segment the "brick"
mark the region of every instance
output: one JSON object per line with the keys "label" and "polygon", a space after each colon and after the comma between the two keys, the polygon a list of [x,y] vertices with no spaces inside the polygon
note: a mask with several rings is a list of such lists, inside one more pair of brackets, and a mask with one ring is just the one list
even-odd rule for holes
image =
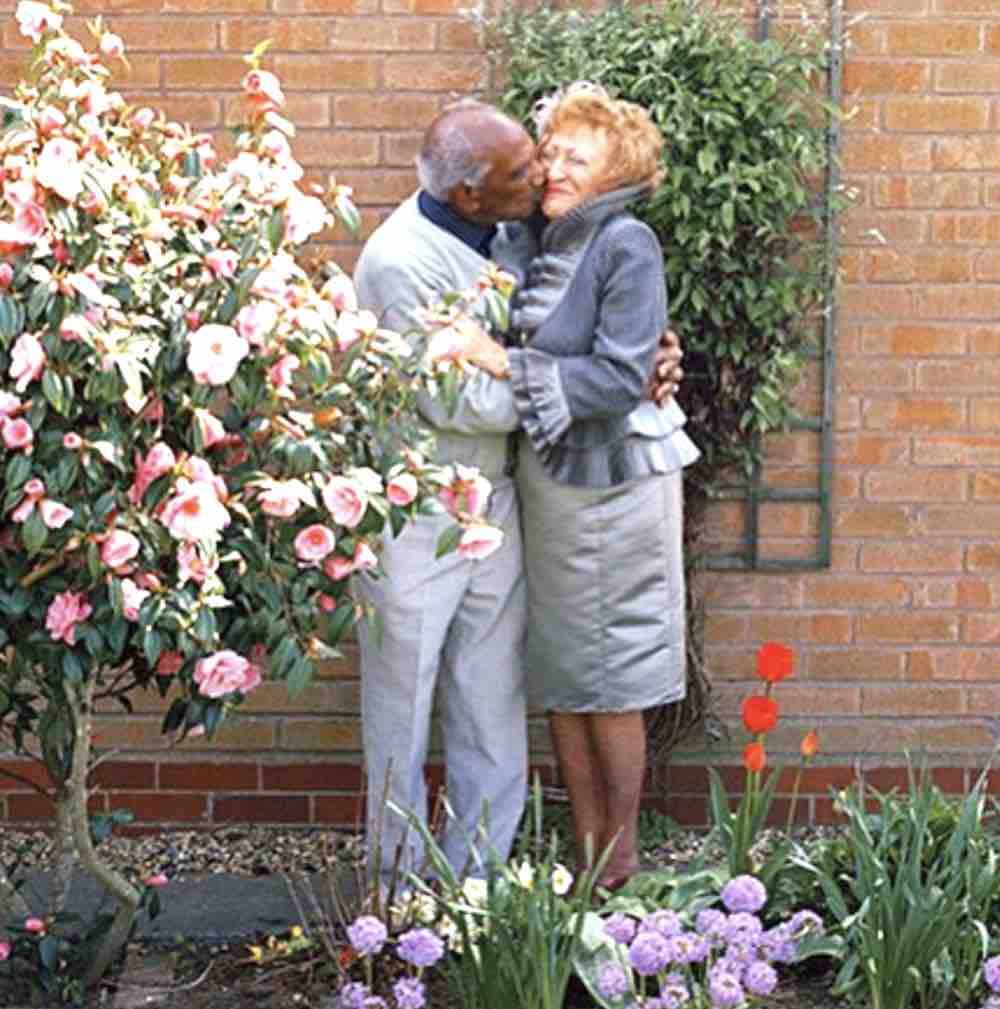
{"label": "brick", "polygon": [[913,387],[912,368],[909,363],[896,360],[874,360],[865,356],[842,362],[837,373],[838,390],[842,389],[848,392],[860,392],[882,390],[906,391]]}
{"label": "brick", "polygon": [[278,14],[297,14],[318,15],[322,14],[341,15],[363,15],[375,13],[378,9],[378,0],[273,0],[273,11]]}
{"label": "brick", "polygon": [[412,167],[421,145],[422,133],[390,134],[383,136],[385,164],[391,167]]}
{"label": "brick", "polygon": [[803,676],[811,680],[897,680],[903,677],[905,666],[905,654],[899,651],[882,648],[855,648],[839,650],[811,651],[805,658]]}
{"label": "brick", "polygon": [[959,627],[958,618],[949,614],[920,612],[895,612],[890,614],[882,613],[862,613],[857,618],[856,639],[859,643],[870,642],[900,643],[925,642],[953,642],[959,639]]}
{"label": "brick", "polygon": [[425,128],[437,112],[439,99],[428,95],[399,94],[390,96],[336,96],[334,106],[334,121],[341,126],[357,126],[367,128],[385,128],[394,129],[419,127]]}
{"label": "brick", "polygon": [[981,63],[970,61],[963,61],[959,63],[943,64],[936,66],[934,76],[935,90],[941,93],[959,93],[975,95],[993,94],[1000,90],[1000,68],[995,61]]}
{"label": "brick", "polygon": [[957,243],[971,245],[985,245],[1000,240],[1000,216],[980,211],[969,211],[952,214],[934,214],[931,220],[931,233],[934,241],[940,243]]}
{"label": "brick", "polygon": [[219,45],[222,50],[249,54],[263,39],[271,40],[269,54],[286,50],[297,52],[328,50],[330,43],[330,23],[327,19],[298,17],[290,18],[236,18],[224,18],[219,24]]}
{"label": "brick", "polygon": [[174,12],[186,16],[197,13],[236,13],[240,14],[264,12],[268,5],[268,0],[162,0],[162,10],[166,12]]}
{"label": "brick", "polygon": [[214,53],[209,56],[167,56],[162,59],[163,75],[166,86],[171,89],[226,88],[233,90],[238,89],[247,69],[246,65],[241,58],[236,56]]}
{"label": "brick", "polygon": [[729,643],[745,643],[749,637],[748,626],[748,618],[742,615],[714,613],[710,612],[705,614],[705,621],[703,631],[705,641],[710,644]]}
{"label": "brick", "polygon": [[991,612],[987,614],[964,614],[962,623],[961,640],[971,644],[997,644],[1000,640],[1000,629],[995,612]]}
{"label": "brick", "polygon": [[962,561],[962,548],[960,544],[948,545],[929,544],[921,541],[865,543],[862,547],[860,568],[865,572],[952,572],[960,569]]}
{"label": "brick", "polygon": [[923,325],[903,323],[885,325],[867,325],[862,327],[861,348],[867,354],[897,354],[910,357],[965,355],[967,346],[967,328],[948,325]]}
{"label": "brick", "polygon": [[[286,101],[281,113],[301,130],[313,127],[329,127],[332,123],[330,98],[326,95],[302,93],[286,94]],[[242,95],[223,96],[225,124],[232,126],[246,121],[246,105]],[[325,664],[317,672],[322,677],[322,669]]]}
{"label": "brick", "polygon": [[781,614],[753,615],[750,619],[748,638],[757,641],[765,640],[798,641],[825,645],[842,644],[849,642],[851,633],[851,620],[849,615],[832,613],[812,614],[785,613]]}
{"label": "brick", "polygon": [[979,253],[975,262],[975,279],[982,282],[993,283],[1000,283],[1000,251],[991,249]]}
{"label": "brick", "polygon": [[801,605],[801,579],[786,574],[778,578],[766,575],[749,575],[738,573],[712,573],[705,576],[705,600],[708,605],[722,609],[737,606],[767,605],[772,608],[788,607],[795,608]]}
{"label": "brick", "polygon": [[944,15],[980,14],[987,15],[995,15],[996,11],[994,0],[934,0],[934,8],[936,13]]}
{"label": "brick", "polygon": [[986,51],[989,53],[1000,55],[1000,24],[987,28],[986,37]]}
{"label": "brick", "polygon": [[936,171],[967,171],[1000,170],[1000,138],[990,135],[985,136],[951,136],[934,139],[932,149],[932,169]]}
{"label": "brick", "polygon": [[275,795],[256,795],[236,795],[216,797],[213,803],[213,820],[220,823],[231,822],[254,823],[306,823],[310,822],[309,811],[309,800],[307,796]]}
{"label": "brick", "polygon": [[300,131],[293,142],[293,152],[301,164],[306,167],[318,166],[339,168],[347,166],[356,167],[373,167],[379,164],[380,158],[379,138],[377,134],[341,130],[327,131]]}
{"label": "brick", "polygon": [[289,89],[329,91],[352,90],[370,90],[378,85],[379,62],[376,58],[369,56],[335,56],[325,53],[321,55],[278,55],[274,61],[274,67],[284,86]]}
{"label": "brick", "polygon": [[845,285],[841,288],[840,306],[843,317],[858,319],[876,319],[883,320],[887,318],[913,319],[920,308],[916,289],[908,285],[881,285],[876,294],[869,285]]}
{"label": "brick", "polygon": [[848,536],[869,538],[877,538],[887,536],[901,536],[911,534],[916,528],[916,520],[907,506],[876,506],[862,505],[856,507],[838,508],[834,515],[834,531],[837,536]]}
{"label": "brick", "polygon": [[929,715],[938,717],[965,713],[965,693],[963,688],[924,684],[913,686],[894,684],[890,686],[868,685],[861,687],[861,710],[866,715],[890,715],[899,717]]}
{"label": "brick", "polygon": [[[338,50],[391,52],[395,51],[414,52],[435,49],[435,25],[431,22],[402,18],[367,18],[363,19],[338,20],[335,24],[331,44],[331,49]],[[413,88],[417,82],[412,79],[406,82],[406,88]]]}
{"label": "brick", "polygon": [[208,819],[208,803],[206,794],[175,794],[160,791],[156,792],[112,792],[108,794],[109,808],[128,808],[139,821],[173,822],[190,822]]}
{"label": "brick", "polygon": [[[44,765],[34,761],[9,759],[0,761],[0,792],[19,791],[27,791],[32,790],[29,782],[41,788],[48,789],[51,785],[51,780]],[[10,777],[5,771],[18,776],[22,781]]]}
{"label": "brick", "polygon": [[966,566],[969,571],[981,571],[996,572],[1000,571],[1000,544],[990,543],[971,544],[968,548],[966,558]]}
{"label": "brick", "polygon": [[288,750],[321,752],[351,750],[358,752],[361,748],[360,724],[357,718],[289,718],[284,720],[281,730],[281,748]]}
{"label": "brick", "polygon": [[924,241],[929,232],[929,220],[927,215],[887,210],[869,212],[862,208],[857,208],[846,215],[843,221],[843,240],[855,243],[880,244],[887,243],[915,243]]}
{"label": "brick", "polygon": [[894,59],[880,60],[857,59],[848,61],[844,68],[843,85],[845,94],[852,97],[859,92],[866,95],[879,94],[923,94],[930,90],[931,70],[929,63]]}
{"label": "brick", "polygon": [[905,436],[869,434],[863,433],[837,436],[834,441],[834,461],[843,466],[866,466],[899,464],[910,460],[910,441]]}
{"label": "brick", "polygon": [[905,399],[869,399],[864,402],[863,421],[866,428],[896,431],[919,431],[952,429],[964,426],[964,401],[956,398],[922,398],[913,396]]}
{"label": "brick", "polygon": [[981,183],[978,178],[961,175],[931,175],[927,176],[887,175],[874,179],[873,202],[877,208],[967,208],[978,207],[981,202]]}
{"label": "brick", "polygon": [[116,17],[113,25],[114,31],[124,39],[130,62],[133,62],[133,54],[184,51],[215,51],[218,46],[218,33],[217,22],[213,19],[189,17],[183,18],[171,17],[149,18]]}
{"label": "brick", "polygon": [[384,205],[395,206],[411,195],[417,186],[414,170],[362,169],[346,169],[338,172],[338,182],[353,186],[355,193],[364,193],[367,201]]}
{"label": "brick", "polygon": [[454,21],[450,20],[438,23],[437,38],[437,49],[443,51],[469,51],[482,52],[482,43],[480,28],[469,20]]}
{"label": "brick", "polygon": [[992,472],[974,472],[972,476],[971,498],[975,501],[995,501],[1000,500],[1000,475]]}
{"label": "brick", "polygon": [[312,800],[313,808],[313,822],[346,828],[356,828],[364,822],[364,802],[362,797],[357,795],[318,795]]}
{"label": "brick", "polygon": [[994,320],[1000,316],[1000,285],[979,284],[964,286],[937,286],[925,285],[916,292],[916,309],[919,318],[986,320]]}
{"label": "brick", "polygon": [[995,430],[1000,424],[1000,399],[983,397],[974,399],[970,404],[970,419],[969,426],[974,430]]}
{"label": "brick", "polygon": [[266,765],[261,768],[262,780],[262,788],[266,791],[296,791],[300,792],[327,791],[358,791],[363,787],[364,779],[361,767],[356,764],[321,762],[317,763],[294,763],[271,766]]}
{"label": "brick", "polygon": [[215,762],[189,760],[182,762],[161,763],[159,767],[159,787],[166,791],[196,791],[207,792],[240,790],[245,791],[256,790],[259,786],[260,773],[256,762]]}
{"label": "brick", "polygon": [[913,460],[917,465],[926,466],[948,465],[963,466],[1000,466],[1000,437],[990,436],[930,436],[913,438]]}
{"label": "brick", "polygon": [[201,94],[182,94],[172,93],[167,95],[159,96],[155,99],[156,110],[163,113],[166,119],[186,123],[197,129],[202,130],[222,125],[222,104],[217,97]]}
{"label": "brick", "polygon": [[89,780],[92,787],[108,789],[151,789],[156,787],[156,766],[150,762],[128,761],[105,761],[100,763],[91,775]]}
{"label": "brick", "polygon": [[870,17],[876,14],[901,17],[909,15],[918,15],[929,11],[932,0],[847,0],[844,6],[845,12],[856,14],[862,13]]}
{"label": "brick", "polygon": [[908,501],[933,503],[943,501],[965,500],[967,496],[965,474],[960,471],[954,472],[899,470],[886,470],[868,475],[864,481],[864,494],[870,501]]}
{"label": "brick", "polygon": [[383,0],[382,9],[386,14],[397,15],[454,15],[461,14],[463,7],[463,0]]}
{"label": "brick", "polygon": [[992,390],[997,388],[1000,381],[1000,361],[966,359],[962,361],[929,361],[919,362],[916,367],[917,388],[957,391]]}
{"label": "brick", "polygon": [[444,60],[437,54],[425,55],[387,55],[383,67],[383,83],[389,90],[400,90],[417,87],[421,90],[451,92],[463,94],[483,88],[488,63],[483,56],[465,56],[453,55]]}
{"label": "brick", "polygon": [[891,23],[886,26],[886,43],[888,51],[899,57],[914,56],[963,56],[981,52],[981,41],[980,24],[972,22],[954,22],[937,19],[926,19],[919,21],[907,21],[899,23]]}
{"label": "brick", "polygon": [[804,605],[813,608],[829,608],[846,610],[905,605],[909,598],[909,592],[905,580],[892,578],[859,576],[851,577],[816,576],[805,580]]}
{"label": "brick", "polygon": [[973,328],[969,330],[970,352],[974,354],[995,354],[1000,353],[1000,326],[988,326],[979,328]]}
{"label": "brick", "polygon": [[989,125],[989,108],[981,99],[965,98],[953,98],[901,97],[885,99],[883,114],[885,127],[890,130],[938,133],[985,130]]}

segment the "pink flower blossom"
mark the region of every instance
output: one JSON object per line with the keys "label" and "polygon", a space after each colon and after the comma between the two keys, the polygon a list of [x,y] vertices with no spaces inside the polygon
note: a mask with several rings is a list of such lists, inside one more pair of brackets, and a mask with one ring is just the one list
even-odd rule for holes
{"label": "pink flower blossom", "polygon": [[138,132],[143,132],[149,128],[155,119],[155,112],[146,106],[135,111],[132,115],[130,121],[130,126]]}
{"label": "pink flower blossom", "polygon": [[378,559],[377,555],[370,545],[370,544],[363,540],[359,540],[356,546],[353,561],[353,567],[354,571],[364,571],[377,567],[378,563]]}
{"label": "pink flower blossom", "polygon": [[278,322],[279,312],[278,307],[270,301],[257,301],[244,306],[234,320],[237,332],[252,345],[260,347],[264,345],[265,339],[273,330]]}
{"label": "pink flower blossom", "polygon": [[313,505],[314,501],[311,491],[301,481],[293,479],[288,481],[273,481],[266,484],[258,493],[257,500],[262,511],[271,516],[283,518],[290,518],[302,504]]}
{"label": "pink flower blossom", "polygon": [[202,695],[211,698],[223,697],[236,691],[248,692],[258,685],[260,681],[259,672],[254,669],[248,660],[231,650],[223,650],[199,660],[196,664],[193,679]]}
{"label": "pink flower blossom", "polygon": [[75,451],[80,449],[83,444],[83,440],[80,435],[74,432],[67,432],[63,438],[63,447],[70,451]]}
{"label": "pink flower blossom", "polygon": [[104,32],[100,38],[99,47],[101,54],[106,58],[110,59],[123,57],[125,51],[125,47],[122,39],[116,34],[109,32]]}
{"label": "pink flower blossom", "polygon": [[93,610],[84,594],[65,591],[54,598],[47,611],[46,620],[46,629],[54,640],[71,645],[75,644],[75,627],[86,620]]}
{"label": "pink flower blossom", "polygon": [[150,595],[149,591],[141,588],[130,578],[125,578],[120,582],[123,596],[123,614],[126,620],[133,622],[138,621],[140,608],[144,600]]}
{"label": "pink flower blossom", "polygon": [[219,499],[214,484],[199,481],[186,485],[165,503],[160,519],[174,538],[190,542],[214,539],[230,522],[230,515]]}
{"label": "pink flower blossom", "polygon": [[166,886],[169,881],[167,876],[163,873],[156,873],[147,877],[144,881],[144,885],[149,888],[160,888]]}
{"label": "pink flower blossom", "polygon": [[418,493],[418,483],[416,477],[409,473],[401,473],[389,480],[386,489],[389,501],[394,505],[404,507],[412,503]]}
{"label": "pink flower blossom", "polygon": [[11,285],[13,277],[13,269],[9,262],[4,262],[0,264],[0,290],[7,290]]}
{"label": "pink flower blossom", "polygon": [[39,111],[37,118],[38,126],[43,133],[49,134],[65,125],[66,121],[66,117],[62,111],[56,107],[51,105],[45,107]]}
{"label": "pink flower blossom", "polygon": [[285,205],[285,214],[286,236],[289,242],[297,245],[302,243],[325,227],[330,222],[330,215],[322,201],[315,197],[303,195],[300,190],[294,189]]}
{"label": "pink flower blossom", "polygon": [[11,362],[9,372],[10,377],[15,381],[15,388],[17,392],[23,392],[31,382],[39,380],[47,360],[44,348],[36,336],[29,333],[22,333],[15,342],[11,354]]}
{"label": "pink flower blossom", "polygon": [[12,416],[22,408],[22,401],[11,393],[4,390],[0,390],[0,417],[8,417]]}
{"label": "pink flower blossom", "polygon": [[199,435],[204,448],[208,449],[226,440],[227,432],[221,420],[214,413],[202,408],[195,408],[193,412],[195,428]]}
{"label": "pink flower blossom", "polygon": [[38,184],[54,192],[69,203],[75,201],[83,187],[83,167],[79,160],[79,149],[76,143],[64,137],[55,137],[46,141],[38,157],[35,177]]}
{"label": "pink flower blossom", "polygon": [[186,363],[197,383],[216,386],[223,385],[230,381],[235,374],[240,362],[249,352],[249,343],[231,327],[208,323],[189,335],[190,347]]}
{"label": "pink flower blossom", "polygon": [[310,566],[316,566],[333,551],[337,542],[333,532],[328,528],[320,524],[313,524],[300,531],[293,542],[297,558],[304,564]]}
{"label": "pink flower blossom", "polygon": [[36,43],[40,41],[44,33],[58,30],[62,24],[62,17],[53,10],[48,4],[39,2],[35,0],[21,0],[17,7],[15,15],[21,34],[29,38]]}
{"label": "pink flower blossom", "polygon": [[36,934],[42,933],[46,931],[46,924],[42,919],[35,917],[30,917],[25,920],[23,928],[27,931]]}
{"label": "pink flower blossom", "polygon": [[458,554],[465,559],[479,560],[488,557],[500,547],[503,537],[503,531],[496,527],[483,524],[474,524],[467,527],[458,545]]}
{"label": "pink flower blossom", "polygon": [[165,442],[158,442],[152,446],[145,460],[138,451],[135,455],[135,466],[136,472],[135,479],[128,492],[129,501],[134,505],[140,504],[144,495],[150,484],[160,477],[170,472],[177,464],[176,458],[171,448]]}
{"label": "pink flower blossom", "polygon": [[278,78],[271,72],[260,70],[251,70],[245,76],[242,83],[248,97],[254,104],[265,107],[276,107],[284,104],[284,96]]}
{"label": "pink flower blossom", "polygon": [[449,513],[457,517],[466,516],[478,519],[484,514],[492,488],[490,481],[481,475],[477,468],[456,465],[456,475],[452,483],[439,492],[439,498]]}
{"label": "pink flower blossom", "polygon": [[205,256],[205,264],[216,278],[230,278],[235,275],[239,260],[238,254],[232,250],[214,249]]}
{"label": "pink flower blossom", "polygon": [[100,554],[102,562],[109,568],[116,569],[126,564],[138,555],[140,548],[140,542],[136,536],[124,529],[114,528],[108,534],[102,542]]}
{"label": "pink flower blossom", "polygon": [[339,581],[349,576],[354,570],[354,565],[353,558],[346,558],[339,555],[334,555],[327,558],[323,565],[323,572],[333,581]]}
{"label": "pink flower blossom", "polygon": [[12,222],[0,222],[0,247],[6,249],[15,249],[35,244],[45,232],[47,225],[47,220],[44,209],[36,203],[30,203],[17,208]]}
{"label": "pink flower blossom", "polygon": [[320,293],[322,298],[330,302],[338,312],[356,312],[358,307],[356,291],[350,277],[344,273],[336,273],[325,282]]}
{"label": "pink flower blossom", "polygon": [[367,494],[357,482],[345,477],[332,477],[322,490],[323,501],[335,522],[351,529],[358,525],[367,509],[368,501]]}
{"label": "pink flower blossom", "polygon": [[0,941],[0,962],[7,960],[11,953],[11,944],[6,941]]}
{"label": "pink flower blossom", "polygon": [[11,419],[4,416],[0,433],[6,447],[11,450],[23,450],[30,451],[34,441],[34,433],[29,423],[21,418]]}
{"label": "pink flower blossom", "polygon": [[178,549],[177,555],[178,571],[178,579],[181,586],[189,580],[202,585],[208,577],[216,572],[218,568],[218,558],[213,552],[207,562],[196,543],[184,542]]}
{"label": "pink flower blossom", "polygon": [[343,312],[337,321],[336,330],[337,345],[340,352],[345,352],[364,336],[370,336],[374,334],[377,328],[377,320],[374,314],[366,309],[359,312]]}
{"label": "pink flower blossom", "polygon": [[50,529],[60,529],[73,517],[73,510],[62,503],[49,499],[42,499],[39,503],[40,514],[46,527]]}
{"label": "pink flower blossom", "polygon": [[284,354],[276,363],[272,365],[268,372],[268,378],[275,387],[279,395],[289,396],[293,395],[290,387],[294,372],[300,367],[300,360],[295,354]]}

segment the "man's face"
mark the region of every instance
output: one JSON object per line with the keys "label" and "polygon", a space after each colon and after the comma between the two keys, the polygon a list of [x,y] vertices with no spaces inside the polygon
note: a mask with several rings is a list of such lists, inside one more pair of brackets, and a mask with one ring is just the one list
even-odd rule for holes
{"label": "man's face", "polygon": [[494,224],[504,220],[519,220],[530,216],[537,203],[542,179],[535,155],[535,147],[527,133],[523,130],[518,134],[512,134],[510,142],[497,145],[489,172],[475,192],[478,199],[477,219],[483,224]]}

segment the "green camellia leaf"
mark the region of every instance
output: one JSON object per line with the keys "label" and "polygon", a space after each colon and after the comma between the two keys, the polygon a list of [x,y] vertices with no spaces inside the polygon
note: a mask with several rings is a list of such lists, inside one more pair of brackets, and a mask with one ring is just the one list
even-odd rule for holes
{"label": "green camellia leaf", "polygon": [[41,510],[36,507],[21,526],[21,540],[27,554],[32,557],[39,552],[46,543],[49,531],[41,517]]}
{"label": "green camellia leaf", "polygon": [[41,381],[43,394],[56,412],[65,416],[66,408],[63,385],[58,375],[51,369],[47,368],[43,371]]}
{"label": "green camellia leaf", "polygon": [[448,526],[440,535],[436,545],[435,558],[439,559],[449,553],[453,552],[458,546],[464,533],[464,529],[457,524]]}

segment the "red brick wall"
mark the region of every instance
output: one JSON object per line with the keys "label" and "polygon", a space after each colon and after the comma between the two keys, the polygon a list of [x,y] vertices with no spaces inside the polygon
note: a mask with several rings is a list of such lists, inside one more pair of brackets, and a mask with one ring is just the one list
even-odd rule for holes
{"label": "red brick wall", "polygon": [[[844,218],[837,354],[833,567],[828,571],[774,575],[714,574],[707,577],[707,661],[722,716],[734,728],[731,746],[707,750],[699,740],[683,746],[670,767],[650,773],[650,795],[685,822],[704,821],[705,762],[730,764],[742,740],[738,704],[751,688],[753,654],[762,640],[782,639],[798,651],[797,677],[777,690],[784,714],[771,749],[794,755],[802,731],[817,726],[823,743],[820,766],[805,777],[803,816],[829,817],[828,787],[848,781],[855,761],[883,768],[886,783],[897,778],[904,748],[927,751],[947,787],[961,791],[991,748],[993,705],[1000,697],[996,607],[1000,582],[1000,216],[1000,13],[995,0],[847,0],[848,16],[867,15],[850,28],[844,103],[854,110],[843,135],[845,182],[857,191],[856,207]],[[90,0],[78,6],[80,19],[102,13],[127,42],[132,67],[116,80],[126,96],[220,134],[235,115],[243,53],[265,36],[274,40],[268,65],[281,74],[299,133],[294,147],[312,177],[333,173],[356,188],[367,233],[413,185],[412,158],[421,129],[449,96],[487,84],[488,66],[472,27],[457,14],[461,0]],[[354,823],[357,807],[359,739],[356,675],[351,661],[328,668],[315,686],[291,703],[277,686],[264,686],[212,745],[193,741],[167,751],[157,731],[163,705],[150,698],[130,715],[102,716],[102,741],[118,753],[101,771],[97,806],[129,805],[147,822],[211,823],[229,820]],[[815,514],[773,505],[764,512],[765,547],[792,555],[815,536]],[[770,446],[769,477],[792,486],[815,466],[815,448],[781,437]],[[11,18],[15,0],[1,0],[0,79],[8,86],[20,75],[26,49]],[[44,812],[25,789],[6,792],[0,780],[0,819],[33,820]],[[712,514],[711,533],[721,541],[736,534],[743,517],[731,505]],[[325,250],[349,267],[357,248],[343,236],[330,236]],[[531,728],[538,761],[548,765],[543,726]],[[816,375],[810,375],[803,396],[816,400]]]}

